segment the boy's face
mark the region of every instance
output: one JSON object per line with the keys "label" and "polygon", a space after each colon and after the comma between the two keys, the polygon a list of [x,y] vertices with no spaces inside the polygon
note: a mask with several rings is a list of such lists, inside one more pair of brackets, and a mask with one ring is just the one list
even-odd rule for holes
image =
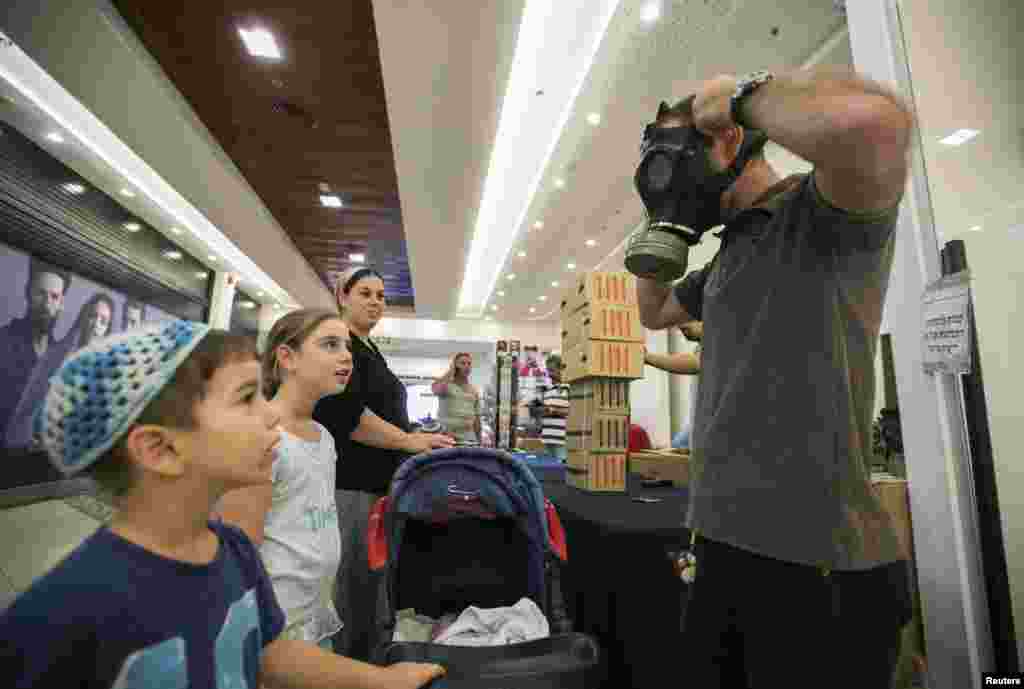
{"label": "boy's face", "polygon": [[185,459],[187,473],[195,473],[225,490],[269,483],[274,455],[273,450],[279,439],[278,418],[260,392],[260,367],[258,361],[254,359],[228,363],[217,370],[209,381],[205,395],[195,406],[195,428],[176,431],[176,445]]}

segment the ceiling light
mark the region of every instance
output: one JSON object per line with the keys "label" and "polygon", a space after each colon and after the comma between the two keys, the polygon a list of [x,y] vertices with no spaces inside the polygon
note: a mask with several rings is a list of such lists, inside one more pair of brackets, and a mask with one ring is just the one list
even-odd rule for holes
{"label": "ceiling light", "polygon": [[240,303],[241,308],[250,309],[255,308],[256,304],[254,302],[250,301],[247,300]]}
{"label": "ceiling light", "polygon": [[969,228],[969,231],[974,232],[978,232],[982,230],[982,226],[978,225]]}
{"label": "ceiling light", "polygon": [[572,271],[576,269],[576,264],[571,262],[567,264],[567,270],[568,270]]}
{"label": "ceiling light", "polygon": [[120,193],[124,196],[128,198],[134,198],[136,195],[134,191],[126,187],[127,188],[122,188]]}
{"label": "ceiling light", "polygon": [[210,260],[212,262],[216,262],[218,259],[216,255],[212,254],[211,254],[209,255],[208,256],[208,260]]}
{"label": "ceiling light", "polygon": [[593,247],[597,245],[597,241],[593,239],[589,239],[585,241],[585,245],[588,247]]}
{"label": "ceiling light", "polygon": [[198,279],[205,279],[208,277],[208,273],[201,271],[199,271],[195,273],[195,275]]}
{"label": "ceiling light", "polygon": [[62,185],[62,188],[67,192],[73,194],[81,194],[85,192],[85,186],[81,184],[75,183],[67,183]]}
{"label": "ceiling light", "polygon": [[490,307],[492,311],[496,311],[498,308],[498,306],[493,304],[492,303],[491,307]]}
{"label": "ceiling light", "polygon": [[559,287],[559,282],[557,281],[553,281],[551,284],[551,286],[555,288]]}
{"label": "ceiling light", "polygon": [[493,320],[492,316],[488,315],[487,315],[483,318],[486,320]]}
{"label": "ceiling light", "polygon": [[60,133],[56,132],[49,132],[45,138],[49,141],[56,143],[64,143],[65,139]]}
{"label": "ceiling light", "polygon": [[530,313],[534,313],[536,312],[536,308],[534,307],[530,307],[529,310]]}
{"label": "ceiling light", "polygon": [[951,146],[956,146],[964,144],[979,134],[979,130],[967,129],[960,129],[948,136],[940,139],[940,143]]}
{"label": "ceiling light", "polygon": [[136,222],[128,222],[124,223],[123,227],[130,232],[137,232],[141,229],[141,225]]}
{"label": "ceiling light", "polygon": [[539,220],[533,223],[533,227],[536,229],[542,229],[544,226],[544,222]]}
{"label": "ceiling light", "polygon": [[542,302],[547,300],[547,296],[546,295],[542,295],[538,297],[538,300]]}
{"label": "ceiling light", "polygon": [[587,115],[587,122],[592,125],[595,126],[599,125],[601,121],[601,117],[599,113],[594,112]]}
{"label": "ceiling light", "polygon": [[168,250],[164,251],[162,255],[166,258],[170,260],[180,260],[182,257],[182,252],[175,250]]}
{"label": "ceiling light", "polygon": [[320,202],[324,207],[333,208],[343,208],[343,202],[339,196],[332,194],[327,194],[325,195],[320,195]]}
{"label": "ceiling light", "polygon": [[506,296],[505,295],[505,291],[501,290],[498,290],[497,292],[497,296],[502,297]]}
{"label": "ceiling light", "polygon": [[507,280],[513,280],[517,277],[516,276],[513,272],[512,274],[508,274],[506,277]]}
{"label": "ceiling light", "polygon": [[643,7],[641,14],[641,20],[646,23],[651,23],[657,20],[660,16],[660,4],[656,1],[652,1]]}
{"label": "ceiling light", "polygon": [[565,184],[565,180],[561,178],[555,178],[554,182],[554,186],[559,189],[564,188]]}
{"label": "ceiling light", "polygon": [[173,225],[170,229],[172,233],[178,235],[182,234],[182,230],[178,227]]}
{"label": "ceiling light", "polygon": [[349,260],[354,263],[365,263],[366,258],[365,254],[359,253],[349,253]]}
{"label": "ceiling light", "polygon": [[516,254],[520,258],[525,258],[526,256],[526,252],[524,251],[520,251]]}
{"label": "ceiling light", "polygon": [[273,307],[276,310],[278,310],[282,308],[280,304],[274,304]]}
{"label": "ceiling light", "polygon": [[256,294],[257,297],[263,297],[264,293],[262,291],[258,291]]}
{"label": "ceiling light", "polygon": [[274,37],[268,30],[259,28],[247,30],[239,28],[239,33],[249,53],[255,57],[262,57],[277,60],[281,59],[281,54]]}

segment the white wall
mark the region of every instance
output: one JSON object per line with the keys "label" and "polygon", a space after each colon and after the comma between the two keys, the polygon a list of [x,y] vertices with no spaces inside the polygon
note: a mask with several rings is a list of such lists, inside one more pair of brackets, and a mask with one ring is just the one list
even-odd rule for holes
{"label": "white wall", "polygon": [[[631,421],[643,427],[649,435],[654,447],[667,447],[671,441],[669,390],[669,374],[649,366],[644,366],[644,378],[634,381],[630,387]],[[653,353],[668,353],[668,335],[666,331],[647,331],[647,349]]]}

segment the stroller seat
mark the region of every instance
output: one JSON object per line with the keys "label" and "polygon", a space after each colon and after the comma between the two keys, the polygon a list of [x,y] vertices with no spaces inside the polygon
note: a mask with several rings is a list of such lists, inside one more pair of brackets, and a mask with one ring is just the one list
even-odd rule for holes
{"label": "stroller seat", "polygon": [[[385,572],[386,603],[374,660],[382,665],[409,659],[436,662],[447,667],[447,675],[430,686],[452,688],[521,687],[525,689],[580,689],[597,684],[600,677],[600,655],[596,641],[582,634],[558,633],[571,629],[571,623],[561,615],[564,608],[552,599],[552,586],[567,555],[558,517],[527,464],[505,452],[476,447],[459,447],[422,454],[403,462],[394,476],[388,495],[379,500],[371,513],[368,540],[370,567]],[[448,613],[459,614],[468,607],[491,608],[512,606],[522,598],[530,598],[547,616],[552,636],[522,643],[487,647],[463,647],[426,643],[392,642],[396,610],[414,608],[417,613],[437,619]]]}

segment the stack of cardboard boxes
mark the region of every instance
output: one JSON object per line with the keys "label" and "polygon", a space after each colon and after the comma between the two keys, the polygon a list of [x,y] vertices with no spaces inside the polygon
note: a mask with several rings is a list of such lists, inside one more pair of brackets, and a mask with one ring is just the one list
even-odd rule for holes
{"label": "stack of cardboard boxes", "polygon": [[643,376],[645,333],[638,317],[636,278],[626,272],[593,272],[584,275],[568,290],[561,303],[563,378],[570,386],[570,410],[566,425],[568,464],[566,476],[570,484],[588,491],[625,492],[630,420],[629,381]]}

